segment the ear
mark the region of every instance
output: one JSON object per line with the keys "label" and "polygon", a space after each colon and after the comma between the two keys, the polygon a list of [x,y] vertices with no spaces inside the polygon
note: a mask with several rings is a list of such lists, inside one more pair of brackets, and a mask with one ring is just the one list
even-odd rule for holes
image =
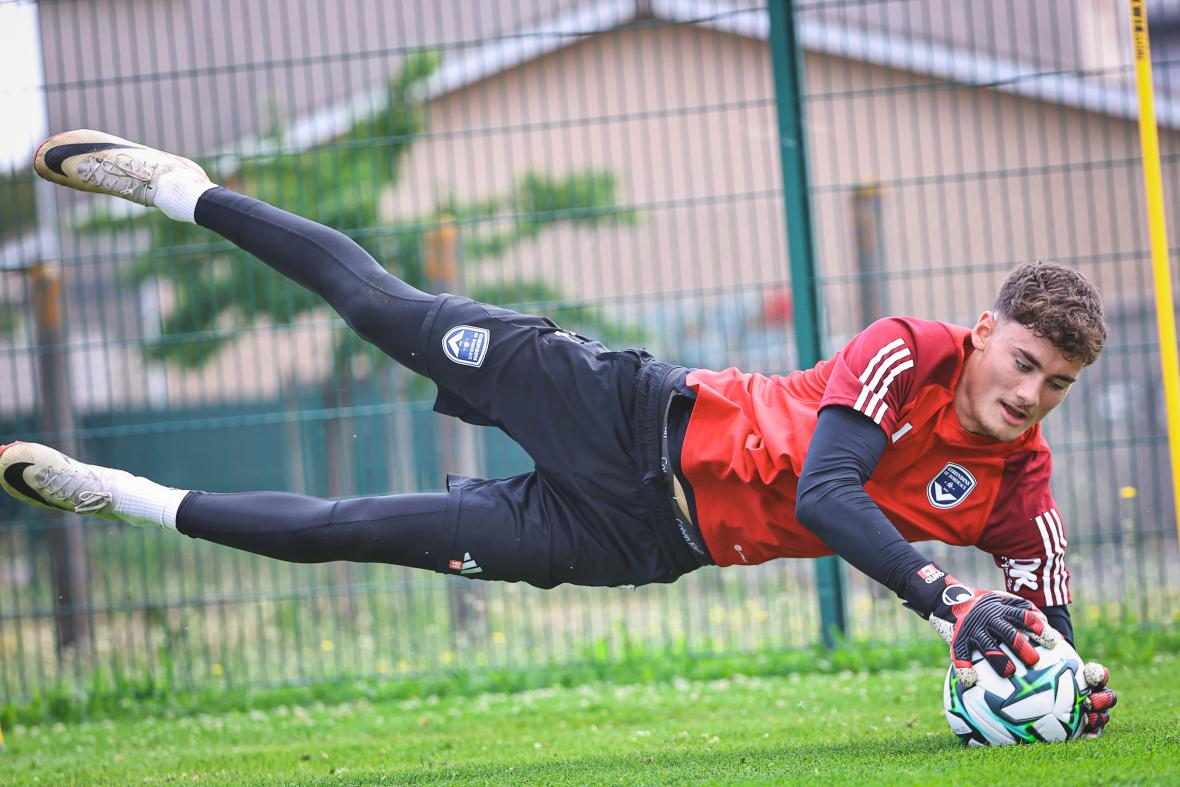
{"label": "ear", "polygon": [[977,350],[983,350],[987,345],[995,334],[998,326],[998,317],[994,312],[988,311],[984,311],[981,315],[973,329],[971,335],[973,347]]}

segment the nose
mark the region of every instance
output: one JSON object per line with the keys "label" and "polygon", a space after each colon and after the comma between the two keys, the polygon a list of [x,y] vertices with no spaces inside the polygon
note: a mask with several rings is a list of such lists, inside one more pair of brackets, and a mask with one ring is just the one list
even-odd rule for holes
{"label": "nose", "polygon": [[1023,406],[1029,408],[1033,408],[1037,405],[1041,388],[1041,381],[1030,376],[1026,379],[1022,380],[1015,392],[1019,402]]}

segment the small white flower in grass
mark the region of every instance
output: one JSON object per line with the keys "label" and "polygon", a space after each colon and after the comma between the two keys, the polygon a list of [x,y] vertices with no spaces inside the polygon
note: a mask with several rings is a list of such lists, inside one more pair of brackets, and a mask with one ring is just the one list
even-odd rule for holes
{"label": "small white flower in grass", "polygon": [[540,749],[544,748],[544,744],[538,741],[539,742],[534,742],[533,747],[534,745],[534,749],[540,750]]}

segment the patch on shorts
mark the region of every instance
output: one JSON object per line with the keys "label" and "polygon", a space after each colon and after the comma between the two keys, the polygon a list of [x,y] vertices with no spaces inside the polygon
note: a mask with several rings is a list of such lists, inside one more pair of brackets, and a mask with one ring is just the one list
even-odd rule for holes
{"label": "patch on shorts", "polygon": [[442,343],[444,352],[449,359],[457,364],[477,367],[481,366],[486,356],[490,335],[487,329],[464,325],[458,325],[447,331],[443,338]]}

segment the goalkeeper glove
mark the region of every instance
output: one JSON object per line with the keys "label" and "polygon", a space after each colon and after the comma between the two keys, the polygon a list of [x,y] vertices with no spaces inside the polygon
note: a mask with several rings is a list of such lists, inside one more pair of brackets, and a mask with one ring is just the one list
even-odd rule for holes
{"label": "goalkeeper glove", "polygon": [[1087,714],[1086,724],[1083,733],[1084,737],[1098,737],[1102,735],[1105,726],[1110,720],[1110,709],[1114,707],[1117,701],[1116,693],[1106,687],[1109,679],[1109,672],[1106,667],[1096,662],[1088,662],[1083,669],[1083,677],[1091,689],[1091,693],[1084,701],[1084,708]]}
{"label": "goalkeeper glove", "polygon": [[958,679],[965,687],[973,686],[978,678],[971,658],[973,650],[978,650],[998,674],[1008,678],[1015,672],[1015,666],[999,645],[1006,645],[1019,658],[1031,667],[1038,662],[1039,655],[1029,639],[1051,648],[1056,642],[1056,638],[1044,615],[1026,600],[1005,593],[975,590],[947,574],[935,564],[930,563],[916,571],[907,584],[906,604],[928,620],[948,644]]}

